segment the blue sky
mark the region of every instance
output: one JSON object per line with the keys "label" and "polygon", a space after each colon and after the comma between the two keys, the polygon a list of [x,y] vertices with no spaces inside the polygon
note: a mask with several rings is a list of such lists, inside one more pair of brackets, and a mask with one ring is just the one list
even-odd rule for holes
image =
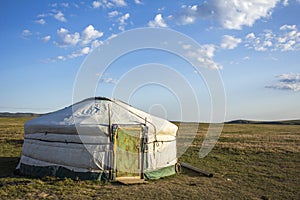
{"label": "blue sky", "polygon": [[[75,80],[82,64],[96,48],[100,48],[104,41],[126,31],[137,28],[153,27],[175,30],[188,36],[200,44],[203,51],[196,55],[206,67],[219,72],[223,81],[226,97],[226,120],[241,119],[271,120],[300,118],[300,59],[299,55],[300,45],[300,0],[246,0],[242,1],[232,0],[184,1],[108,0],[86,1],[42,1],[30,0],[24,1],[2,0],[0,10],[0,40],[1,44],[0,65],[0,112],[32,112],[43,113],[57,110],[71,104]],[[121,78],[138,65],[157,63],[167,66],[179,73],[187,80],[195,92],[200,112],[200,118],[188,120],[210,121],[211,114],[211,102],[210,95],[200,75],[183,60],[167,52],[146,49],[122,56],[110,66],[104,74],[97,74],[99,81],[95,95],[100,96],[117,97],[148,112],[173,120],[180,119],[180,102],[169,88],[165,88],[158,84],[146,85],[137,89],[128,101],[121,93],[114,93]],[[163,79],[162,73],[158,71],[156,76]],[[191,106],[187,109],[192,113],[195,108]],[[179,81],[174,77],[174,82]]]}

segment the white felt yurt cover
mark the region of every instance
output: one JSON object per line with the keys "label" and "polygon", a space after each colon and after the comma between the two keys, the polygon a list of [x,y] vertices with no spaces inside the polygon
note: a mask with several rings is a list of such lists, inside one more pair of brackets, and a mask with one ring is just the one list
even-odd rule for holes
{"label": "white felt yurt cover", "polygon": [[84,179],[108,179],[108,176],[111,164],[111,148],[112,142],[110,136],[110,132],[113,125],[124,126],[142,126],[147,127],[147,136],[145,160],[146,164],[143,170],[147,178],[158,178],[169,175],[174,174],[174,166],[177,162],[176,147],[176,140],[177,126],[168,121],[144,112],[118,100],[100,97],[87,99],[66,108],[32,119],[25,124],[25,133],[21,159],[17,167],[23,175],[42,176],[52,175],[60,177],[78,177]]}

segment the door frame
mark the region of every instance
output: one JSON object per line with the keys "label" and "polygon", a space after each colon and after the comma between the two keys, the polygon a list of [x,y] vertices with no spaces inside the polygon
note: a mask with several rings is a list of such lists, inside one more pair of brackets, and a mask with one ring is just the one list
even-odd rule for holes
{"label": "door frame", "polygon": [[[112,159],[113,163],[112,168],[112,180],[114,180],[128,178],[144,179],[144,175],[145,157],[147,157],[147,153],[146,146],[148,139],[148,127],[143,124],[113,124],[112,127],[112,143],[113,147],[111,153],[112,151]],[[121,128],[127,130],[125,129],[135,130],[133,129],[140,130],[141,134],[139,136],[140,140],[139,141],[139,149],[140,149],[138,154],[139,158],[139,162],[138,164],[140,169],[139,174],[138,176],[127,177],[125,176],[119,176],[118,178],[117,165],[117,151],[118,129]]]}

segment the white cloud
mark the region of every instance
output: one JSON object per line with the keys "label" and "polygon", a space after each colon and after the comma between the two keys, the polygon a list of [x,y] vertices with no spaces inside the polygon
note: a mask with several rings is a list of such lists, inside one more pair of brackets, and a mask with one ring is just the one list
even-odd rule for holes
{"label": "white cloud", "polygon": [[90,53],[91,50],[90,47],[83,47],[83,48],[79,50],[72,53],[73,54],[68,55],[69,58],[75,58],[80,56],[85,55],[89,53]]}
{"label": "white cloud", "polygon": [[283,25],[278,29],[283,30],[297,30],[297,29],[296,25],[290,25],[284,24],[286,25]]}
{"label": "white cloud", "polygon": [[40,13],[42,14],[38,14],[37,17],[38,18],[43,18],[48,16],[48,14]]}
{"label": "white cloud", "polygon": [[39,19],[39,20],[34,21],[39,24],[43,24],[42,25],[46,23],[47,22],[43,19]]}
{"label": "white cloud", "polygon": [[283,74],[276,77],[282,82],[293,83],[300,83],[300,73],[291,73],[287,74]]}
{"label": "white cloud", "polygon": [[300,91],[300,84],[293,84],[281,83],[281,82],[279,83],[274,85],[266,86],[266,88],[269,88],[283,90],[290,90],[295,92]]}
{"label": "white cloud", "polygon": [[162,16],[162,14],[157,14],[154,19],[154,20],[151,21],[147,24],[151,27],[161,27],[163,28],[168,27],[165,21]]}
{"label": "white cloud", "polygon": [[90,25],[88,26],[83,30],[82,35],[81,43],[84,45],[89,44],[91,41],[103,36],[103,32],[99,31],[94,28],[94,26]]}
{"label": "white cloud", "polygon": [[116,11],[112,11],[108,13],[108,16],[111,18],[115,17],[121,14],[121,13],[115,10]]}
{"label": "white cloud", "polygon": [[103,44],[103,41],[95,40],[91,43],[91,50],[93,50],[99,46]]}
{"label": "white cloud", "polygon": [[106,39],[108,40],[113,39],[113,38],[117,37],[117,34],[113,34]]}
{"label": "white cloud", "polygon": [[300,91],[300,74],[298,73],[291,73],[287,74],[283,74],[275,77],[278,79],[278,83],[271,85],[265,87],[267,88],[277,89],[284,90],[288,90],[293,91],[295,92]]}
{"label": "white cloud", "polygon": [[135,3],[137,4],[141,4],[143,3],[139,0],[135,0]]}
{"label": "white cloud", "polygon": [[232,36],[228,35],[225,35],[222,37],[222,41],[220,46],[222,47],[220,48],[227,49],[233,49],[237,47],[240,42],[241,44],[242,40],[240,38],[236,38]]}
{"label": "white cloud", "polygon": [[65,22],[67,21],[65,17],[64,18],[64,14],[60,11],[58,11],[54,16],[54,18],[58,20],[58,21]]}
{"label": "white cloud", "polygon": [[246,35],[248,36],[244,37],[247,39],[255,39],[256,37],[254,33],[253,32]]}
{"label": "white cloud", "polygon": [[88,54],[90,52],[90,48],[88,47],[84,47],[83,50],[82,48],[80,52],[83,54]]}
{"label": "white cloud", "polygon": [[122,24],[125,24],[125,22],[130,16],[129,12],[128,14],[127,12],[126,14],[122,16],[119,18],[119,22]]}
{"label": "white cloud", "polygon": [[187,50],[186,56],[193,60],[197,63],[202,67],[204,67],[212,69],[222,69],[223,67],[219,64],[215,62],[214,61],[213,59],[215,50],[215,46],[211,44],[203,45],[199,48],[195,50],[192,49],[190,45],[186,44],[182,44],[182,48],[186,50]]}
{"label": "white cloud", "polygon": [[189,7],[191,8],[190,9],[193,11],[197,11],[198,9],[198,5],[194,5]]}
{"label": "white cloud", "polygon": [[127,13],[123,15],[118,19],[119,23],[119,30],[124,31],[125,29],[125,25],[127,25],[126,21],[129,19],[130,15],[130,13]]}
{"label": "white cloud", "polygon": [[188,6],[184,5],[183,4],[182,9],[184,9],[184,12],[181,13],[178,18],[179,21],[177,21],[178,24],[183,25],[191,24],[195,23],[196,20],[199,16],[197,12],[198,10],[198,6],[196,5]]}
{"label": "white cloud", "polygon": [[245,47],[249,49],[253,49],[257,51],[266,51],[268,46],[267,47],[267,43],[269,45],[268,41],[270,40],[270,39],[263,41],[262,40],[259,36],[258,38],[254,33],[250,33],[245,37],[246,41]]}
{"label": "white cloud", "polygon": [[185,15],[181,17],[181,23],[182,25],[191,24],[195,23],[196,19],[196,17],[194,16],[189,16]]}
{"label": "white cloud", "polygon": [[[72,47],[72,49],[77,49],[68,55],[54,58],[47,59],[53,62],[61,60],[72,59],[88,54],[104,42],[97,39],[103,36],[103,32],[96,30],[93,25],[88,25],[81,33],[81,34],[77,32],[73,33],[70,33],[68,29],[62,28],[58,29],[57,32],[58,40],[53,42],[56,46],[65,48],[66,47]],[[47,42],[51,39],[51,36],[47,36],[41,39],[44,41]]]}
{"label": "white cloud", "polygon": [[[256,20],[271,16],[272,10],[280,0],[245,0],[241,1],[235,0],[228,0],[224,1],[218,0],[212,0],[206,1],[200,5],[186,6],[182,7],[183,12],[179,14],[178,20],[183,24],[188,24],[185,22],[193,23],[197,20],[190,20],[199,18],[204,19],[213,19],[219,22],[224,28],[229,29],[242,29],[242,26],[252,26]],[[187,18],[189,20],[183,20]]]}
{"label": "white cloud", "polygon": [[62,2],[64,3],[58,3],[60,4],[56,3],[52,3],[51,6],[51,7],[56,8],[60,6],[61,7],[67,8],[71,5],[68,3]]}
{"label": "white cloud", "polygon": [[276,34],[270,30],[266,30],[262,33],[256,35],[253,33],[249,33],[245,38],[245,46],[249,49],[253,49],[257,51],[268,51],[266,50],[275,51],[291,51],[300,50],[300,33],[298,30],[296,25],[284,25],[279,28],[279,29]]}
{"label": "white cloud", "polygon": [[116,6],[120,7],[127,6],[127,2],[126,4],[125,0],[111,0]]}
{"label": "white cloud", "polygon": [[32,35],[31,31],[27,29],[26,29],[22,31],[22,35],[23,37],[27,37]]}
{"label": "white cloud", "polygon": [[61,3],[60,5],[63,7],[68,8],[69,7],[69,3]]}
{"label": "white cloud", "polygon": [[80,34],[77,32],[73,33],[75,34],[70,34],[68,30],[64,28],[59,28],[61,29],[57,30],[57,34],[59,37],[61,41],[60,42],[56,42],[54,43],[60,47],[64,47],[73,46],[77,45],[80,41]]}
{"label": "white cloud", "polygon": [[100,83],[113,84],[117,84],[118,82],[119,81],[112,78],[108,78],[104,77],[105,78],[101,78],[99,81]]}
{"label": "white cloud", "polygon": [[97,1],[93,1],[92,5],[94,9],[95,8],[99,8],[102,4],[101,2]]}
{"label": "white cloud", "polygon": [[63,61],[67,59],[65,57],[60,55],[61,56],[57,56],[57,60],[63,60]]}
{"label": "white cloud", "polygon": [[165,6],[162,7],[157,9],[157,12],[164,12],[166,8]]}
{"label": "white cloud", "polygon": [[44,42],[46,42],[50,41],[51,37],[52,36],[48,35],[42,38],[43,43]]}
{"label": "white cloud", "polygon": [[283,0],[283,4],[284,6],[288,6],[289,4],[289,0]]}
{"label": "white cloud", "polygon": [[224,28],[231,29],[242,29],[242,25],[251,26],[256,22],[254,21],[258,20],[258,19],[270,16],[272,12],[272,10],[276,5],[278,1],[279,0],[257,0],[240,1],[232,0],[227,3],[226,2],[226,1],[217,1],[219,2],[223,2],[219,4],[218,5],[220,9],[221,7],[220,12],[217,13],[219,22],[221,22],[221,23]]}
{"label": "white cloud", "polygon": [[[81,56],[89,54],[93,49],[90,47],[86,47],[88,46],[84,47],[83,47],[75,51],[74,51],[68,55],[66,56],[60,55],[55,58],[49,58],[44,61],[48,62],[64,61],[68,59],[73,59]],[[100,42],[99,40],[97,45],[101,43]]]}
{"label": "white cloud", "polygon": [[125,0],[100,0],[96,1],[93,1],[92,6],[94,8],[100,8],[98,7],[107,8],[118,7],[122,7],[127,6],[127,4]]}
{"label": "white cloud", "polygon": [[77,32],[73,33],[69,33],[69,31],[68,30],[64,28],[59,28],[61,29],[57,30],[57,34],[59,38],[59,41],[54,43],[58,46],[61,47],[77,46],[75,45],[80,44],[83,46],[85,46],[92,42],[94,40],[103,36],[103,32],[96,30],[93,25],[89,25],[82,31],[81,35]]}
{"label": "white cloud", "polygon": [[69,32],[68,30],[64,28],[61,28],[57,30],[57,34],[60,36],[65,35]]}

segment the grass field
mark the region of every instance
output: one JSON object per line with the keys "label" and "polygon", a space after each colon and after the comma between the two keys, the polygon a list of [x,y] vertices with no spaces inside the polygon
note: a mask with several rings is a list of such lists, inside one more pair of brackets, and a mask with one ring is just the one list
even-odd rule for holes
{"label": "grass field", "polygon": [[[21,149],[24,135],[23,130],[23,123],[31,118],[0,118],[0,199],[126,199],[250,199],[300,199],[300,126],[290,125],[228,124],[226,124],[217,145],[207,157],[199,159],[199,150],[208,127],[205,123],[200,125],[196,136],[191,146],[179,160],[213,173],[214,177],[208,178],[187,170],[183,170],[182,174],[154,181],[150,181],[146,184],[127,186],[115,183],[103,183],[99,181],[74,181],[70,179],[59,179],[48,177],[41,179],[34,179],[12,175],[21,154]],[[187,138],[192,137],[188,130],[192,126],[198,126],[198,124],[184,123],[178,138],[179,149],[184,144]]]}

